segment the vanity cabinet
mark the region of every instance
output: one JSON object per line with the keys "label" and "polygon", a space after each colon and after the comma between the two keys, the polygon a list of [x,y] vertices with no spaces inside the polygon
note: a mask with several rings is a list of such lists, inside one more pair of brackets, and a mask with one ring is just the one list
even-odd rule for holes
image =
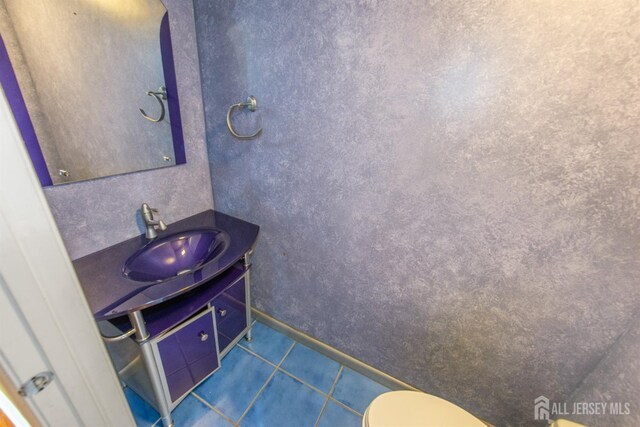
{"label": "vanity cabinet", "polygon": [[[73,264],[85,292],[89,305],[101,331],[115,368],[121,380],[159,412],[164,426],[173,426],[171,412],[188,393],[223,364],[225,356],[242,337],[251,339],[250,283],[251,257],[259,232],[259,226],[217,211],[208,210],[170,224],[163,235],[182,242],[188,237],[190,248],[199,253],[188,252],[191,262],[208,252],[212,257],[190,270],[175,270],[166,267],[172,265],[181,256],[188,256],[180,250],[186,246],[162,246],[170,252],[146,260],[145,275],[139,276],[124,273],[132,258],[142,253],[152,253],[151,245],[145,235],[140,235],[75,260]],[[221,253],[210,252],[211,230],[216,237],[223,231],[228,239],[223,239],[226,247]],[[156,267],[161,274],[154,276]]]}
{"label": "vanity cabinet", "polygon": [[247,310],[246,287],[244,278],[230,287],[213,300],[211,303],[215,310],[215,314],[217,329],[217,335],[220,353],[225,355],[231,348],[230,344],[247,328],[247,321],[248,317],[246,314]]}
{"label": "vanity cabinet", "polygon": [[[142,341],[134,336],[120,342],[109,344],[108,347],[121,380],[151,405],[160,411],[163,405],[170,411],[192,390],[220,367],[224,357],[241,338],[250,334],[251,321],[249,279],[250,265],[240,261],[224,272],[193,290],[159,304],[140,311],[148,337]],[[103,334],[116,335],[131,329],[133,325],[129,316],[121,316],[102,323],[101,327]],[[149,366],[155,364],[157,372],[149,373]],[[157,395],[163,396],[162,402],[158,401]]]}
{"label": "vanity cabinet", "polygon": [[152,344],[154,352],[163,383],[163,389],[172,403],[178,401],[193,388],[213,372],[219,368],[220,364],[217,342],[216,328],[212,307],[204,312],[181,324],[166,334],[155,340]]}

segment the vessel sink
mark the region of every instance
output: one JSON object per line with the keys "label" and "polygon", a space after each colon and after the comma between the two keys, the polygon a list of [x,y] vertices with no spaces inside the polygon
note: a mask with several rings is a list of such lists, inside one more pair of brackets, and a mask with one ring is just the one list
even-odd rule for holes
{"label": "vessel sink", "polygon": [[137,251],[124,262],[123,273],[128,279],[138,282],[162,282],[176,277],[180,275],[193,272],[222,256],[228,247],[230,240],[229,236],[224,230],[213,229],[205,229],[191,230],[173,234],[159,238],[149,243]]}

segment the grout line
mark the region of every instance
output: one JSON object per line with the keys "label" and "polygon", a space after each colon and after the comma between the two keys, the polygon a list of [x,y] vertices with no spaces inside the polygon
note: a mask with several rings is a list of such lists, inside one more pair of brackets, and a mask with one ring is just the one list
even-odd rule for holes
{"label": "grout line", "polygon": [[220,415],[233,425],[236,425],[231,418],[226,415],[218,409],[216,408],[208,402],[203,398],[198,395],[194,392],[189,393],[198,400],[204,404],[212,410]]}
{"label": "grout line", "polygon": [[[328,394],[312,385],[308,384],[307,382],[290,372],[281,367],[282,364],[288,355],[291,349],[287,352],[280,362],[277,365],[267,360],[258,354],[246,348],[241,346],[242,349],[262,360],[288,376],[296,380],[306,386],[319,393],[324,397],[328,397]],[[295,340],[293,345],[300,344]]]}
{"label": "grout line", "polygon": [[256,357],[270,365],[277,368],[280,363],[282,363],[282,362],[288,353],[283,356],[282,360],[277,364],[274,363],[270,361],[253,351],[248,348],[243,346],[239,343],[236,345],[250,354]]}
{"label": "grout line", "polygon": [[354,409],[348,406],[332,397],[330,397],[330,400],[347,410],[360,417],[363,417],[363,414],[360,413]]}
{"label": "grout line", "polygon": [[[328,394],[317,388],[311,385],[302,379],[281,367],[281,365],[284,361],[288,355],[291,349],[289,350],[278,365],[275,364],[265,359],[256,353],[242,346],[239,346],[244,350],[262,360],[283,373],[310,388],[314,391],[320,394],[326,398],[330,398],[334,402],[356,415],[362,417],[363,415],[358,412],[354,409],[349,407],[343,403],[330,396],[334,390],[333,387]],[[339,379],[339,375],[341,374],[345,367],[344,365],[339,365],[341,366],[337,375],[336,380]],[[299,343],[294,340],[294,344]]]}
{"label": "grout line", "polygon": [[331,396],[337,385],[339,379],[341,375],[344,368],[344,366],[340,364],[340,368],[328,395],[319,414],[315,424],[314,423],[314,427],[318,427],[318,425],[326,408]]}
{"label": "grout line", "polygon": [[345,367],[344,365],[340,365],[340,368],[337,375],[336,376],[334,383],[329,393],[329,396],[332,396],[333,392],[334,392],[338,382],[343,372]]}
{"label": "grout line", "polygon": [[237,425],[241,424],[240,423],[247,414],[253,405],[257,400],[266,387],[278,371],[279,367],[289,354],[292,350],[296,344],[295,340],[288,350],[283,358],[280,362],[275,368],[267,380],[263,385],[254,398],[250,403],[247,408],[237,421]]}
{"label": "grout line", "polygon": [[328,394],[313,386],[309,384],[300,378],[293,374],[279,367],[278,370],[283,373],[292,378],[322,395],[324,398],[328,397]]}

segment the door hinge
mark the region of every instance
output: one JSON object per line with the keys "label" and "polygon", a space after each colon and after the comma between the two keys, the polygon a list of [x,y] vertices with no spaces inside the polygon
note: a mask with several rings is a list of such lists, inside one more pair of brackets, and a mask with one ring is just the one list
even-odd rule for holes
{"label": "door hinge", "polygon": [[39,373],[23,384],[18,391],[20,395],[27,397],[32,396],[38,393],[48,386],[52,382],[54,378],[54,372],[46,371]]}

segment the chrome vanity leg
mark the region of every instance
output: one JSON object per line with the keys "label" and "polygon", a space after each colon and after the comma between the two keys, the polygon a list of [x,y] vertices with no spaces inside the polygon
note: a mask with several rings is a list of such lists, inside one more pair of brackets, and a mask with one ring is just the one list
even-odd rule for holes
{"label": "chrome vanity leg", "polygon": [[136,311],[128,314],[130,321],[136,332],[136,340],[139,344],[146,369],[149,376],[152,388],[162,421],[164,427],[173,427],[173,422],[168,402],[166,400],[163,389],[157,364],[153,352],[151,344],[148,340],[149,335],[145,325],[141,311]]}
{"label": "chrome vanity leg", "polygon": [[[252,316],[251,312],[250,287],[250,271],[247,271],[245,278],[246,315],[246,321],[249,328],[245,335],[245,339],[249,342],[253,341],[252,340]],[[251,267],[250,259],[253,249],[244,254],[244,267],[247,268]]]}

